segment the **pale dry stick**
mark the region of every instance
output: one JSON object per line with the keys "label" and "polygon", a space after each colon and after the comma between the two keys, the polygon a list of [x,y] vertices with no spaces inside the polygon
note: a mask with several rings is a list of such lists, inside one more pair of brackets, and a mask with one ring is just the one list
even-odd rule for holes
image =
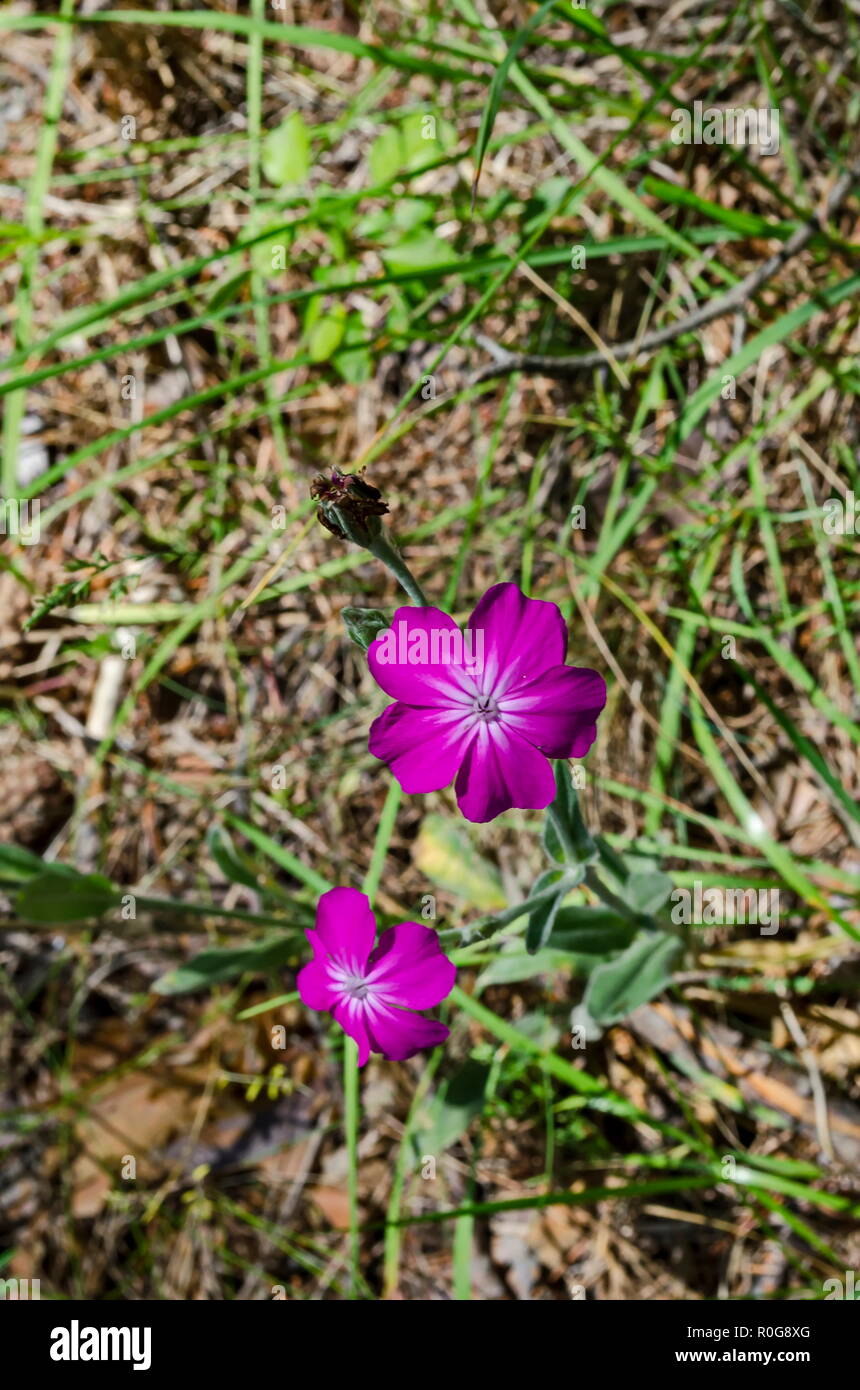
{"label": "pale dry stick", "polygon": [[[841,175],[825,200],[823,207],[798,228],[780,249],[731,289],[675,323],[621,344],[607,346],[616,362],[625,361],[664,345],[683,335],[697,330],[716,319],[740,310],[787,262],[801,252],[816,233],[826,233],[826,223],[839,208],[860,177],[860,160]],[[606,351],[557,356],[510,351],[494,343],[493,350],[494,362],[479,369],[470,376],[470,385],[476,385],[491,378],[521,371],[548,376],[566,377],[606,364]],[[487,338],[481,338],[481,346],[488,347]]]}
{"label": "pale dry stick", "polygon": [[291,1216],[308,1181],[311,1176],[318,1153],[323,1141],[326,1137],[328,1125],[333,1114],[330,1106],[320,1114],[314,1130],[309,1139],[308,1151],[300,1157],[299,1169],[292,1181],[288,1194],[278,1216],[278,1225],[283,1228]]}
{"label": "pale dry stick", "polygon": [[843,484],[834,471],[828,464],[807,441],[794,430],[790,430],[787,441],[790,446],[797,449],[820,474],[831,487],[833,495],[839,495],[843,490]]}
{"label": "pale dry stick", "polygon": [[808,1041],[790,1003],[784,997],[780,1002],[780,1012],[787,1029],[799,1051],[802,1060],[806,1068],[813,1097],[816,1128],[821,1149],[829,1162],[833,1162],[834,1154],[829,1125],[827,1099],[818,1065]]}
{"label": "pale dry stick", "polygon": [[611,349],[604,343],[600,336],[579,311],[550,285],[525,261],[520,261],[517,268],[519,273],[523,275],[543,293],[590,338],[606,362],[611,368],[623,388],[628,388],[630,383],[625,373],[615,359]]}
{"label": "pale dry stick", "polygon": [[691,1211],[683,1211],[661,1205],[648,1203],[642,1207],[643,1212],[667,1220],[692,1225],[699,1225],[709,1229],[719,1230],[735,1236],[739,1233],[740,1228],[738,1223],[723,1220]]}
{"label": "pale dry stick", "polygon": [[232,616],[230,624],[230,631],[234,630],[242,622],[244,612],[271,583],[280,571],[295,548],[307,535],[311,529],[315,518],[315,513],[308,520],[298,534],[287,545],[278,558],[246,597],[242,601]]}

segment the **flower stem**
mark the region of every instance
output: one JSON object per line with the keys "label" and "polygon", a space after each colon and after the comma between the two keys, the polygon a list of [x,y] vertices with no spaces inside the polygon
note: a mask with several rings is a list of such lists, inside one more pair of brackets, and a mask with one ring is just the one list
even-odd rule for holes
{"label": "flower stem", "polygon": [[412,574],[399,551],[384,534],[381,533],[366,543],[366,548],[389,569],[413,602],[419,606],[426,607],[430,605],[420,586]]}
{"label": "flower stem", "polygon": [[349,1298],[357,1298],[359,1280],[360,1250],[358,1211],[358,1131],[359,1109],[358,1080],[358,1046],[351,1037],[345,1035],[344,1042],[343,1077],[344,1093],[344,1127],[348,1164],[349,1250]]}
{"label": "flower stem", "polygon": [[411,1143],[413,1134],[419,1126],[422,1106],[434,1075],[444,1056],[444,1050],[437,1048],[431,1055],[425,1068],[418,1077],[401,1139],[392,1179],[387,1212],[384,1246],[384,1299],[392,1299],[395,1295],[399,1280],[399,1273],[402,1230],[400,1223],[403,1192],[411,1159]]}
{"label": "flower stem", "polygon": [[484,943],[499,930],[531,912],[537,907],[549,902],[564,888],[577,886],[577,881],[572,875],[568,884],[562,880],[534,895],[495,914],[489,914],[462,928],[450,928],[438,933],[440,941],[459,940],[466,938],[465,949],[474,944]]}
{"label": "flower stem", "polygon": [[[559,796],[548,808],[547,813],[568,863],[584,866],[584,880],[589,889],[618,915],[640,927],[647,924],[648,918],[630,907],[604,884],[598,875],[594,862],[599,857],[606,859],[610,857],[609,849],[592,836],[583,818],[576,789],[565,786],[563,795],[560,787]],[[557,781],[561,765],[557,764]]]}
{"label": "flower stem", "polygon": [[589,889],[619,916],[640,927],[648,925],[648,917],[632,908],[613,892],[600,880],[595,869],[590,867],[585,872],[585,883]]}

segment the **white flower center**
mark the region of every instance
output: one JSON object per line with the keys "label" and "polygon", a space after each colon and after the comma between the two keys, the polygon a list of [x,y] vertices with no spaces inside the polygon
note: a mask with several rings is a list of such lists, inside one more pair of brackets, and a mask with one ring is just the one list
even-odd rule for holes
{"label": "white flower center", "polygon": [[345,994],[356,1000],[361,1000],[365,999],[371,987],[362,975],[348,975],[343,978],[342,987]]}
{"label": "white flower center", "polygon": [[473,712],[480,719],[489,722],[500,719],[500,715],[498,703],[492,695],[482,694],[475,697],[473,704]]}

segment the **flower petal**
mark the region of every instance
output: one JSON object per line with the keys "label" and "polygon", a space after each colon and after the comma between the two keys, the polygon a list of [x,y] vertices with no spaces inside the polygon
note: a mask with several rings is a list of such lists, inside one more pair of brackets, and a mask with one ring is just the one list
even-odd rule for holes
{"label": "flower petal", "polygon": [[319,957],[315,957],[300,970],[296,978],[296,986],[303,1002],[309,1009],[331,1012],[341,995],[330,979],[327,962]]}
{"label": "flower petal", "polygon": [[315,957],[326,956],[336,960],[353,974],[362,974],[374,945],[376,933],[376,923],[367,897],[354,888],[339,887],[322,894],[317,907],[315,929],[306,931],[306,935],[313,949]]}
{"label": "flower petal", "polygon": [[493,586],[485,593],[469,619],[468,627],[477,634],[472,643],[475,651],[483,650],[483,673],[480,679],[482,692],[500,696],[513,687],[531,680],[552,666],[563,664],[567,647],[567,629],[557,604],[526,597],[516,584],[508,582]]}
{"label": "flower petal", "polygon": [[452,962],[444,955],[435,932],[427,926],[413,922],[403,922],[383,932],[370,958],[368,980],[374,987],[374,995],[378,996],[376,987],[382,984],[385,1003],[411,1009],[431,1008],[447,997],[455,983],[456,969]]}
{"label": "flower petal", "polygon": [[391,1060],[405,1060],[425,1048],[436,1046],[449,1036],[450,1030],[444,1025],[434,1020],[429,1020],[415,1013],[393,1009],[377,1009],[368,1020],[372,1048]]}
{"label": "flower petal", "polygon": [[606,702],[606,684],[598,672],[588,669],[561,665],[545,672],[527,685],[505,696],[501,704],[504,723],[549,757],[562,758],[584,756],[596,738],[596,721]]}
{"label": "flower petal", "polygon": [[398,702],[389,706],[371,725],[369,736],[369,749],[372,754],[386,762],[405,792],[415,794],[439,790],[449,785],[457,773],[473,733],[466,725],[470,715],[457,709],[449,710],[414,709]]}
{"label": "flower petal", "polygon": [[411,706],[438,707],[455,703],[467,707],[477,692],[475,678],[467,669],[468,645],[453,618],[435,607],[404,606],[396,611],[390,628],[374,640],[368,649],[368,664],[374,679],[387,694]]}
{"label": "flower petal", "polygon": [[502,723],[495,722],[483,727],[470,747],[456,780],[455,787],[459,808],[466,819],[479,823],[487,822],[510,808],[544,809],[555,797],[555,780],[551,765],[543,754]]}
{"label": "flower petal", "polygon": [[352,998],[347,998],[340,1001],[332,1011],[334,1018],[341,1027],[358,1044],[358,1066],[364,1066],[368,1059],[372,1044],[368,1028],[368,1017],[363,1004]]}

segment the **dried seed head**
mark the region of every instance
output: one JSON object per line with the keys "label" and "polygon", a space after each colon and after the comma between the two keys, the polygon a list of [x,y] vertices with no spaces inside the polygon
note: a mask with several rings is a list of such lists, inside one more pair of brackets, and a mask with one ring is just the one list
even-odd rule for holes
{"label": "dried seed head", "polygon": [[340,539],[349,539],[364,546],[380,534],[381,527],[378,518],[388,513],[388,506],[377,489],[365,481],[361,474],[344,474],[334,466],[329,474],[318,474],[311,483],[310,493],[319,503],[317,516],[322,525]]}

